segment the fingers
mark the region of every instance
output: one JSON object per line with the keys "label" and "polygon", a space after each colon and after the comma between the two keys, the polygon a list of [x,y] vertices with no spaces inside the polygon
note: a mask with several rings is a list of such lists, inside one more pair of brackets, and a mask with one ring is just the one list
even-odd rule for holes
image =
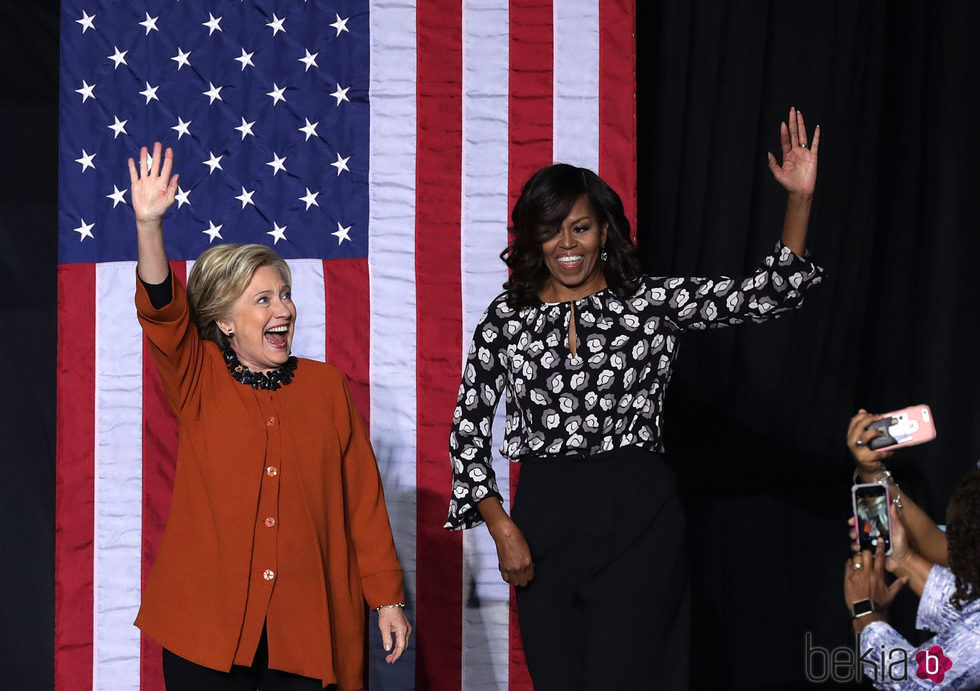
{"label": "fingers", "polygon": [[873,568],[875,572],[879,577],[883,576],[884,563],[885,559],[885,539],[879,539],[875,551],[873,562]]}
{"label": "fingers", "polygon": [[[165,180],[169,180],[173,165],[173,150],[168,146],[164,154],[164,158],[160,173],[161,177]],[[158,142],[156,146],[160,146]]]}
{"label": "fingers", "polygon": [[147,161],[148,159],[148,152],[147,147],[143,146],[140,150],[139,161],[139,177],[142,178],[146,176],[148,171]]}
{"label": "fingers", "polygon": [[391,628],[383,624],[383,620],[379,619],[379,627],[381,631],[383,647],[386,652],[392,652],[392,637]]}
{"label": "fingers", "polygon": [[398,610],[384,613],[379,615],[379,627],[381,631],[384,650],[389,653],[384,660],[389,664],[398,660],[406,650],[412,629],[410,624],[402,611]]}
{"label": "fingers", "polygon": [[800,145],[797,117],[797,112],[795,107],[791,107],[789,113],[788,124],[791,147],[796,147]]}
{"label": "fingers", "polygon": [[131,188],[136,184],[139,179],[135,162],[133,158],[128,158],[128,165],[130,176],[131,184]]}
{"label": "fingers", "polygon": [[807,145],[807,134],[802,112],[796,110],[796,117],[798,128],[798,135],[800,146],[806,149]]}
{"label": "fingers", "polygon": [[160,163],[161,155],[162,145],[159,141],[154,143],[153,149],[151,174],[157,177],[160,173],[160,171],[161,161]]}
{"label": "fingers", "polygon": [[817,125],[814,130],[812,142],[810,148],[815,156],[818,152],[820,136],[820,127],[821,126]]}
{"label": "fingers", "polygon": [[791,151],[792,146],[788,127],[785,122],[781,122],[780,127],[780,139],[783,157]]}

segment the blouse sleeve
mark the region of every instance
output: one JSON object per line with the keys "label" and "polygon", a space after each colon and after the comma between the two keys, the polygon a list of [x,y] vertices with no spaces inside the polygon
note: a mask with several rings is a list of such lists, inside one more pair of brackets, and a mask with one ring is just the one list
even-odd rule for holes
{"label": "blouse sleeve", "polygon": [[501,311],[506,312],[505,304],[499,299],[494,301],[482,317],[476,328],[463,373],[449,439],[449,446],[453,475],[453,483],[446,529],[457,530],[475,527],[483,522],[476,505],[485,498],[496,497],[502,500],[492,466],[492,428],[495,411],[506,382],[506,352],[502,345],[505,338]]}
{"label": "blouse sleeve", "polygon": [[644,297],[665,312],[666,322],[678,330],[700,330],[740,324],[747,320],[760,323],[799,307],[807,290],[821,282],[824,270],[807,259],[801,258],[780,242],[772,253],[767,255],[754,273],[740,280],[727,277],[712,278],[698,277],[658,279],[654,281]]}

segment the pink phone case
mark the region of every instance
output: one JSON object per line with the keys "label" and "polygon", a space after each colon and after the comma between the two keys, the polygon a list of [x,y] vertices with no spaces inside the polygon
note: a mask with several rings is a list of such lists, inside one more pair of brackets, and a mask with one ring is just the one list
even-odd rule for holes
{"label": "pink phone case", "polygon": [[935,438],[936,432],[931,411],[928,405],[922,404],[887,413],[870,424],[868,428],[883,430],[882,435],[871,440],[868,445],[872,450],[876,450],[900,446],[910,446],[930,441]]}

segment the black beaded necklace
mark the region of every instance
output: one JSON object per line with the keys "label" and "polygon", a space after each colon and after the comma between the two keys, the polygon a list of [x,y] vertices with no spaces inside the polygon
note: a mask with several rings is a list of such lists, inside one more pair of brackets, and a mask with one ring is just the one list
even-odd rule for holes
{"label": "black beaded necklace", "polygon": [[292,381],[293,373],[297,366],[297,360],[296,356],[290,356],[285,364],[276,369],[269,372],[253,372],[239,360],[238,356],[230,347],[226,347],[222,353],[227,367],[232,377],[240,383],[250,386],[254,389],[271,390],[276,390]]}

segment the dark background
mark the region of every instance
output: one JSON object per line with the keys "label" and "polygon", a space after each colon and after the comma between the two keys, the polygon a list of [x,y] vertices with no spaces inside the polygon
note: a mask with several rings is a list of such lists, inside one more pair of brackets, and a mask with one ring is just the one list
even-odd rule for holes
{"label": "dark background", "polygon": [[[785,198],[766,168],[765,151],[778,152],[778,125],[793,104],[804,112],[809,128],[821,124],[820,172],[809,245],[828,277],[802,310],[770,324],[686,337],[665,412],[668,456],[677,468],[687,500],[695,593],[694,681],[697,689],[805,689],[805,634],[824,648],[853,644],[841,590],[852,465],[842,443],[849,418],[859,406],[881,412],[923,402],[932,406],[939,433],[936,442],[897,454],[890,465],[901,486],[940,522],[952,487],[979,457],[976,353],[980,323],[976,204],[980,191],[975,119],[980,110],[977,82],[980,2],[742,0],[638,1],[639,240],[651,274],[738,274],[753,268],[779,235]],[[52,688],[55,452],[58,4],[48,1],[0,4],[0,120],[4,162],[0,169],[0,265],[5,281],[0,310],[7,331],[0,347],[0,427],[4,448],[0,494],[0,676],[6,689]],[[903,593],[890,618],[910,634],[916,599]]]}

